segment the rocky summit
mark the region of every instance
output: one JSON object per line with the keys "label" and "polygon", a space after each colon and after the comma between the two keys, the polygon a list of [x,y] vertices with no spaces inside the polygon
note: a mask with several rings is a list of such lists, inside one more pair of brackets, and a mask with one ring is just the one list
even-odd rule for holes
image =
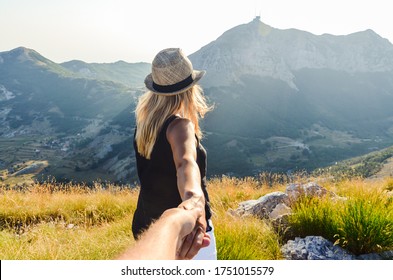
{"label": "rocky summit", "polygon": [[328,69],[352,73],[361,72],[388,72],[393,70],[393,46],[388,40],[381,37],[372,30],[367,30],[344,36],[338,36],[327,34],[318,36],[308,32],[295,29],[289,29],[283,30],[272,27],[260,21],[258,16],[253,21],[233,28],[227,31],[216,40],[205,46],[191,56],[197,69],[206,69],[209,74],[205,82],[209,86],[230,85],[240,81],[240,76],[251,75],[262,77],[270,77],[284,81],[293,88],[297,88],[294,71],[305,69]]}

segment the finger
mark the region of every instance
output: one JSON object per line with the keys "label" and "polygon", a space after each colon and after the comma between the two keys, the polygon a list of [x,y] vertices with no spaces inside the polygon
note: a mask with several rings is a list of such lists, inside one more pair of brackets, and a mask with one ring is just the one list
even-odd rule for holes
{"label": "finger", "polygon": [[203,212],[197,209],[192,209],[194,210],[183,210],[182,216],[181,216],[179,220],[181,221],[181,229],[179,235],[180,238],[182,239],[192,232],[196,227],[200,225],[198,221],[202,215]]}
{"label": "finger", "polygon": [[192,259],[199,251],[202,247],[205,235],[204,229],[198,228],[197,232],[194,237],[194,239],[185,257],[185,259]]}
{"label": "finger", "polygon": [[198,207],[196,207],[188,211],[191,211],[192,215],[196,218],[194,219],[197,220],[202,217],[203,213],[202,209]]}
{"label": "finger", "polygon": [[201,247],[204,248],[209,246],[211,242],[210,235],[206,233],[205,233],[203,238],[202,245]]}
{"label": "finger", "polygon": [[197,226],[201,228],[205,231],[206,231],[207,227],[207,222],[204,216],[202,216],[198,218],[196,224]]}
{"label": "finger", "polygon": [[[199,245],[193,249],[193,250],[190,248],[187,253],[187,254],[180,256],[178,253],[177,258],[178,259],[191,259],[198,253],[200,248],[204,248],[209,246],[211,242],[210,235],[206,233],[205,232],[202,236],[202,241],[199,249]],[[199,240],[196,242],[199,244]]]}
{"label": "finger", "polygon": [[195,236],[197,231],[195,230],[192,231],[192,232],[185,237],[183,243],[178,251],[177,256],[181,259],[185,259],[188,252],[193,243],[194,239]]}

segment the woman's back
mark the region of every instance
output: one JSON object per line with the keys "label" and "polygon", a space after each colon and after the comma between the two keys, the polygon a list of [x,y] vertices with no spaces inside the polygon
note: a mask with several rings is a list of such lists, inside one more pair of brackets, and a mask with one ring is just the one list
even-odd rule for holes
{"label": "woman's back", "polygon": [[[158,135],[149,160],[138,153],[135,140],[134,145],[137,167],[141,188],[139,196],[137,209],[134,215],[133,226],[133,232],[135,237],[150,225],[153,220],[158,219],[163,212],[167,209],[177,207],[182,201],[177,185],[177,174],[171,147],[166,136],[166,132],[168,127],[172,121],[180,117],[174,116],[170,116],[165,122]],[[197,150],[197,162],[201,175],[201,186],[207,202],[205,208],[207,221],[211,216],[211,212],[208,203],[208,195],[206,189],[206,152],[202,145],[198,141]]]}

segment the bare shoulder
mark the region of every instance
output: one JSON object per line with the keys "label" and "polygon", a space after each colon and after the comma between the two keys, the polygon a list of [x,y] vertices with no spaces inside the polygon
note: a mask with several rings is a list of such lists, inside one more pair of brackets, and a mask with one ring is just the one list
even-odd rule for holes
{"label": "bare shoulder", "polygon": [[195,132],[193,123],[188,119],[186,118],[177,118],[170,123],[167,129],[166,134],[168,141],[171,142],[175,139],[184,139],[190,137],[194,137]]}

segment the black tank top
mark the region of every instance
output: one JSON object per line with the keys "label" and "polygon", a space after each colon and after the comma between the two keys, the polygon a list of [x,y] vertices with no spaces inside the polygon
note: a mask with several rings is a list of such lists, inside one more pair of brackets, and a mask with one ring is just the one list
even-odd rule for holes
{"label": "black tank top", "polygon": [[[177,180],[176,169],[171,148],[166,136],[166,132],[169,125],[178,116],[171,116],[165,122],[154,145],[150,159],[147,159],[138,153],[136,142],[134,136],[134,147],[136,158],[137,171],[140,183],[140,191],[136,210],[133,218],[132,229],[134,237],[137,238],[140,233],[149,227],[152,222],[160,217],[163,212],[168,209],[177,207],[182,201],[177,186]],[[206,220],[211,219],[211,212],[208,194],[206,190],[206,159],[207,161],[206,151],[198,140],[197,151],[197,162],[200,172],[202,190],[204,194],[206,202],[205,208]],[[207,231],[211,231],[211,226],[208,225]]]}

